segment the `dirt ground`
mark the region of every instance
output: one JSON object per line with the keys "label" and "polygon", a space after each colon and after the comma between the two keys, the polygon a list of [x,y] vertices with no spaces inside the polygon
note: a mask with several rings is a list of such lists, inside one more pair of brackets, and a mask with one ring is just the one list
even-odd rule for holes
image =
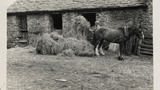
{"label": "dirt ground", "polygon": [[117,54],[110,52],[105,51],[107,52],[105,56],[95,57],[69,57],[49,55],[39,55],[35,53],[35,49],[33,48],[28,47],[22,48],[18,47],[16,48],[12,48],[7,50],[7,90],[153,90],[153,57],[149,56],[125,56],[125,61],[118,61],[117,58]]}

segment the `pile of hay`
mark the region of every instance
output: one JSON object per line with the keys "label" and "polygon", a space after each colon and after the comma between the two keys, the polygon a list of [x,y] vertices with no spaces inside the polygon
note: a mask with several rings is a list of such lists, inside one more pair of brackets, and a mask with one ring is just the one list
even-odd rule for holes
{"label": "pile of hay", "polygon": [[59,54],[67,56],[72,56],[76,55],[81,56],[91,56],[95,55],[94,52],[94,46],[89,43],[86,38],[84,32],[90,27],[90,23],[82,16],[78,16],[73,19],[73,22],[72,27],[73,27],[67,34],[62,36],[55,32],[53,32],[50,34],[47,33],[43,34],[38,42],[36,49],[36,52],[40,54],[46,54],[55,55]]}
{"label": "pile of hay", "polygon": [[47,55],[45,54],[55,55],[59,54],[65,51],[66,50],[70,49],[72,50],[74,55],[85,56],[90,56],[94,55],[93,45],[91,45],[88,41],[84,40],[79,40],[75,38],[62,38],[64,37],[55,32],[54,32],[50,34],[46,33],[43,35],[42,36],[38,42],[36,49],[36,52],[40,54],[44,54]]}
{"label": "pile of hay", "polygon": [[85,32],[89,31],[90,25],[90,23],[82,16],[80,15],[76,17],[71,20],[72,21],[71,25],[71,29],[67,31],[69,32],[65,34],[64,37],[66,38],[71,37],[79,39],[85,39],[86,40],[87,33]]}

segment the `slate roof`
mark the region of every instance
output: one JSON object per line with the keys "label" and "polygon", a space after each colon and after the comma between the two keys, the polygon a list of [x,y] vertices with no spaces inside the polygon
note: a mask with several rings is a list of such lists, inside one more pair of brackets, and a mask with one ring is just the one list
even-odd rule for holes
{"label": "slate roof", "polygon": [[8,13],[25,12],[43,11],[55,11],[72,10],[89,9],[100,8],[114,8],[127,7],[131,7],[142,6],[144,5],[146,0],[18,0],[10,6],[8,7],[7,12]]}

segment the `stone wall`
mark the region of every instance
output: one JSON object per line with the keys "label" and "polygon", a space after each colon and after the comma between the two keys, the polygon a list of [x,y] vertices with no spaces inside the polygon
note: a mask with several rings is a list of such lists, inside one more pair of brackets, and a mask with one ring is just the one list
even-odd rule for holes
{"label": "stone wall", "polygon": [[65,13],[62,15],[63,25],[63,32],[64,36],[68,31],[70,31],[72,25],[71,24],[72,21],[71,20],[75,17],[79,15],[76,13]]}
{"label": "stone wall", "polygon": [[137,23],[138,21],[138,13],[139,9],[137,10],[118,10],[106,11],[98,13],[97,14],[97,20],[101,21],[100,22],[100,25],[110,27],[108,28],[112,28],[116,29],[122,26],[126,25],[128,26],[135,25],[139,24]]}
{"label": "stone wall", "polygon": [[43,33],[50,33],[51,31],[51,27],[50,16],[47,14],[41,14],[43,15],[37,14],[33,14],[35,15],[27,15],[27,24],[28,28],[27,26],[28,30],[28,33],[29,45],[31,45],[35,47],[36,46],[38,41],[40,37]]}
{"label": "stone wall", "polygon": [[38,14],[36,15],[27,15],[27,20],[28,32],[31,33],[41,33],[50,32],[51,30],[51,26],[49,16],[48,14],[44,14],[40,15]]}
{"label": "stone wall", "polygon": [[18,20],[17,16],[7,16],[7,48],[10,48],[15,46],[18,42],[18,38],[17,38],[19,34],[18,28],[19,30],[18,24]]}
{"label": "stone wall", "polygon": [[146,36],[148,36],[152,37],[153,29],[153,7],[152,0],[147,0],[146,5],[148,6],[145,8],[141,9],[141,17],[140,15],[141,19],[140,17],[142,27],[145,32]]}

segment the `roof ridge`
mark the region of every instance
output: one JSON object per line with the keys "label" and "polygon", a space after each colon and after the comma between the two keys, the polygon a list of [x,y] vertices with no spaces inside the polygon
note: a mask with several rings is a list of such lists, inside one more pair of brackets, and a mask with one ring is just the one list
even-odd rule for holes
{"label": "roof ridge", "polygon": [[67,9],[69,10],[77,8],[78,9],[82,9],[89,8],[87,9],[102,8],[108,8],[113,7],[111,8],[122,7],[128,7],[139,6],[143,5],[143,0],[17,0],[17,1],[12,4],[12,5],[8,7],[7,12],[10,13],[23,12],[40,11],[45,11],[49,10],[47,11],[67,10]]}

